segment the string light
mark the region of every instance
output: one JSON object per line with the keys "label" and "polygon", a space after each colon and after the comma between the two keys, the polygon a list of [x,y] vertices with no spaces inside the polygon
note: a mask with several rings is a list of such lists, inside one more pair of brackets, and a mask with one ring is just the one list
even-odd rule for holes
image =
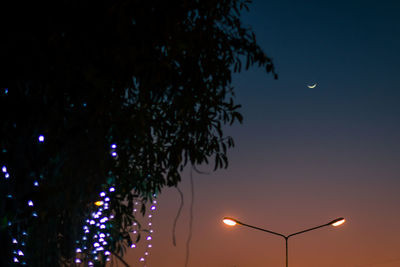
{"label": "string light", "polygon": [[[147,259],[150,254],[149,250],[153,247],[151,243],[153,238],[152,239],[152,234],[154,233],[152,220],[154,212],[155,212],[156,208],[157,201],[153,200],[150,208],[150,212],[151,213],[146,216],[147,220],[147,224],[148,228],[147,235],[145,239],[146,243],[145,244],[145,250],[143,254],[139,259],[139,263],[144,264],[141,266],[146,266]],[[132,229],[133,238],[131,239],[135,240],[137,238],[135,238],[138,234],[138,223],[134,221]],[[140,202],[137,199],[135,202],[134,200],[133,213],[134,217],[137,218],[136,214],[138,209],[137,208]],[[130,248],[136,248],[138,244],[132,243]],[[153,195],[154,199],[157,195]]]}
{"label": "string light", "polygon": [[[84,264],[88,266],[95,266],[94,262],[105,261],[110,261],[110,247],[111,241],[110,228],[112,228],[112,220],[114,216],[109,209],[109,204],[111,201],[111,195],[116,192],[115,186],[110,185],[103,188],[99,195],[101,199],[94,203],[95,210],[86,221],[87,225],[83,225],[81,239],[76,242],[74,263],[79,265]],[[28,232],[22,230],[18,230],[12,239],[14,255],[12,261],[16,264],[26,265],[24,250],[25,242],[28,237]],[[148,229],[146,239],[145,250],[144,254],[139,261],[145,263],[149,254],[149,249],[153,247],[151,243],[153,231],[152,214],[156,209],[156,201],[154,200],[150,208],[150,214],[146,217]],[[32,217],[38,217],[38,213],[31,209],[34,205],[35,198],[27,201],[27,205],[30,209]],[[111,156],[117,160],[117,144],[111,144]],[[7,166],[1,165],[1,171],[6,179],[10,178]],[[136,198],[133,212],[136,219],[137,206],[142,200]],[[134,230],[131,232],[135,235],[138,235],[139,231],[137,222],[133,222]],[[45,139],[44,135],[39,135],[37,139],[39,143],[44,143]],[[32,184],[36,189],[40,184],[38,180],[32,179]],[[12,221],[8,221],[7,225],[13,229],[21,229],[14,227]],[[7,198],[13,199],[13,194],[7,194]],[[135,248],[138,244],[132,243],[130,248]],[[39,175],[40,180],[44,179],[42,174]],[[4,148],[3,153],[8,152]]]}

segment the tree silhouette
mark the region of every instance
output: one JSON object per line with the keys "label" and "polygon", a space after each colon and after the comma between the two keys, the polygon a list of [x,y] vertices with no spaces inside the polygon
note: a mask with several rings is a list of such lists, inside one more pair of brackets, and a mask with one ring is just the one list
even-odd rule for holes
{"label": "tree silhouette", "polygon": [[[95,1],[72,0],[43,2],[23,1],[2,4],[0,20],[2,39],[0,43],[1,68],[0,77],[0,110],[1,116],[0,164],[4,167],[1,180],[0,229],[2,264],[8,267],[13,261],[13,236],[21,236],[25,241],[24,260],[30,266],[51,266],[72,264],[76,245],[86,218],[96,208],[93,204],[102,190],[114,186],[119,190],[111,196],[110,210],[115,218],[107,225],[110,235],[107,249],[121,256],[125,247],[130,244],[129,227],[135,219],[132,212],[134,198],[143,200],[142,212],[145,213],[145,203],[166,186],[176,186],[181,179],[180,172],[187,164],[198,165],[212,161],[216,169],[228,166],[227,149],[234,145],[232,138],[223,134],[223,125],[242,121],[242,116],[238,111],[239,105],[235,104],[231,78],[232,72],[240,72],[244,63],[246,69],[255,64],[276,76],[271,61],[257,44],[254,33],[242,24],[240,14],[251,1],[243,0],[228,0],[208,1],[188,0],[162,1],[115,0]],[[104,265],[104,257],[98,259],[97,265]]]}

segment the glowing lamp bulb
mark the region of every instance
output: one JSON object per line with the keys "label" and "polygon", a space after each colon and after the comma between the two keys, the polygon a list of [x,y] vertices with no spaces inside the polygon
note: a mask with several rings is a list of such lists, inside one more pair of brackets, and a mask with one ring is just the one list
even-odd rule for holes
{"label": "glowing lamp bulb", "polygon": [[223,224],[224,222],[226,225],[233,226],[234,226],[238,223],[233,219],[225,217],[223,220]]}
{"label": "glowing lamp bulb", "polygon": [[340,218],[331,223],[331,225],[336,227],[341,225],[345,223],[346,220],[344,218]]}
{"label": "glowing lamp bulb", "polygon": [[94,204],[97,206],[101,206],[105,203],[102,201],[96,201]]}

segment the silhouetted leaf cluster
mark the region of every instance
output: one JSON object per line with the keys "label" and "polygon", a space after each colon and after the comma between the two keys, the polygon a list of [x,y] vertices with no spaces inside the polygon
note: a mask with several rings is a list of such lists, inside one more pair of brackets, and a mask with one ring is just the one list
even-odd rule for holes
{"label": "silhouetted leaf cluster", "polygon": [[[11,1],[0,8],[1,40],[0,104],[1,120],[0,161],[7,166],[12,177],[6,182],[1,182],[1,219],[16,222],[16,226],[11,230],[6,226],[1,228],[2,248],[9,248],[10,237],[5,232],[27,229],[29,236],[26,255],[30,266],[52,266],[69,264],[74,252],[74,243],[81,234],[81,225],[93,208],[93,204],[104,185],[115,184],[118,192],[111,200],[114,215],[111,250],[120,253],[132,242],[128,234],[129,227],[135,219],[132,215],[132,200],[138,198],[148,201],[165,186],[176,186],[181,179],[180,171],[188,164],[197,165],[213,161],[215,169],[228,167],[227,150],[234,145],[233,139],[223,134],[223,125],[243,121],[239,111],[240,105],[235,104],[231,82],[232,72],[241,72],[243,61],[246,69],[253,65],[260,66],[276,76],[271,61],[257,44],[254,33],[242,25],[240,14],[250,1],[244,0],[221,0],[211,1],[189,0],[147,0],[109,0],[101,1],[63,0],[59,1]],[[38,218],[32,219],[26,205],[28,199],[35,199],[35,207],[38,211]],[[110,157],[110,146],[113,142],[118,145],[116,158]],[[45,135],[45,143],[39,143],[37,139],[40,134]],[[8,254],[0,260],[8,264],[11,256]],[[11,200],[3,197],[10,191],[15,198]],[[32,187],[33,180],[39,180],[40,187]]]}

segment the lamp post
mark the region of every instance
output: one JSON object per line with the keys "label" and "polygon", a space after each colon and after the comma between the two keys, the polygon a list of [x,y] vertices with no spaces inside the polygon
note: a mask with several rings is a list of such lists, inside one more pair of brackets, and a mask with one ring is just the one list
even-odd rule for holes
{"label": "lamp post", "polygon": [[331,225],[335,227],[342,225],[345,221],[346,220],[342,217],[338,218],[328,223],[314,227],[294,233],[288,235],[284,235],[280,233],[275,232],[261,228],[246,224],[235,219],[228,217],[223,217],[223,222],[227,225],[231,226],[235,226],[236,224],[262,231],[282,237],[285,239],[286,255],[286,267],[288,267],[288,239],[293,236],[296,235],[311,231],[320,228]]}

